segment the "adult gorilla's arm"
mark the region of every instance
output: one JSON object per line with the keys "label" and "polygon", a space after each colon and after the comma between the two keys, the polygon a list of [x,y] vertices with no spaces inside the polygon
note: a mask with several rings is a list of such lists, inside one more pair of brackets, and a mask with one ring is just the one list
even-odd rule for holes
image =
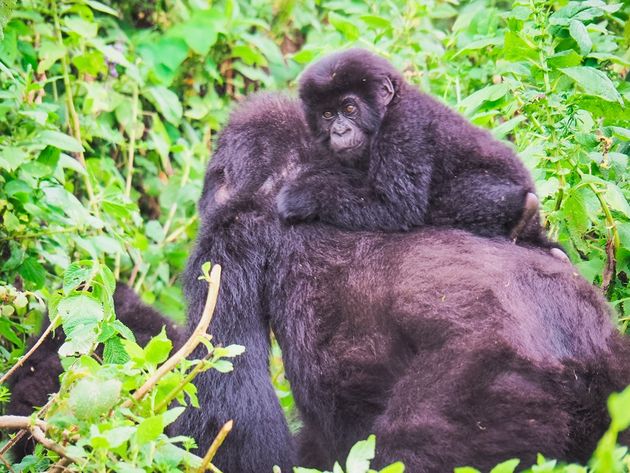
{"label": "adult gorilla's arm", "polygon": [[[195,251],[190,258],[184,278],[184,291],[189,304],[189,330],[196,325],[203,311],[208,289],[205,281],[198,280],[203,262],[210,261],[223,265],[221,284],[216,309],[209,331],[215,345],[242,344],[247,350],[234,360],[234,371],[226,374],[211,370],[202,373],[196,380],[198,398],[201,409],[187,409],[175,423],[174,430],[179,434],[189,435],[196,439],[201,456],[205,452],[223,424],[232,418],[234,426],[212,463],[222,470],[246,473],[271,472],[274,465],[279,465],[283,471],[289,471],[294,464],[294,451],[292,438],[270,380],[268,364],[270,343],[268,322],[264,316],[259,296],[261,292],[259,288],[261,266],[232,260],[227,255],[236,251],[231,245],[230,239],[225,237],[213,238],[220,229],[201,228]],[[204,348],[194,353],[195,357],[203,357]]]}

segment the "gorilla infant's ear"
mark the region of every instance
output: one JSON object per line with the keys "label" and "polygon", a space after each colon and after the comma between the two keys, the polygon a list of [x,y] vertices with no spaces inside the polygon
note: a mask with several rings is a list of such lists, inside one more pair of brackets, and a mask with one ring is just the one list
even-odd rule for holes
{"label": "gorilla infant's ear", "polygon": [[386,107],[390,103],[393,98],[395,94],[395,90],[393,85],[389,77],[385,77],[382,81],[378,91],[379,95],[379,101],[382,107]]}

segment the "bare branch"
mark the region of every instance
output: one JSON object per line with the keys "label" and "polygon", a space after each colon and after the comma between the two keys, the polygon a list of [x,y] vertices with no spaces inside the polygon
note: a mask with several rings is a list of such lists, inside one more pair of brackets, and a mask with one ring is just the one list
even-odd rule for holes
{"label": "bare branch", "polygon": [[45,432],[48,426],[46,422],[40,419],[30,417],[6,415],[8,416],[0,416],[0,429],[28,429],[35,440],[40,443],[46,448],[73,462],[77,461],[67,454],[64,448],[45,436]]}
{"label": "bare branch", "polygon": [[214,472],[219,471],[211,462],[219,448],[222,444],[229,433],[232,429],[233,425],[233,420],[229,420],[221,429],[213,441],[203,459],[201,465],[197,471],[197,473],[203,473],[209,469]]}
{"label": "bare branch", "polygon": [[42,334],[37,341],[33,346],[25,355],[20,358],[16,364],[3,375],[0,379],[0,385],[6,382],[9,377],[21,366],[25,363],[25,362],[37,349],[45,340],[45,339],[55,326],[60,317],[61,316],[57,315]]}
{"label": "bare branch", "polygon": [[122,407],[130,407],[134,400],[140,400],[158,383],[161,378],[176,367],[178,363],[191,354],[206,334],[213,315],[217,300],[220,281],[221,269],[220,265],[214,265],[211,270],[207,298],[201,318],[193,333],[182,347],[155,371],[151,377],[137,390],[134,392],[133,397],[122,404]]}

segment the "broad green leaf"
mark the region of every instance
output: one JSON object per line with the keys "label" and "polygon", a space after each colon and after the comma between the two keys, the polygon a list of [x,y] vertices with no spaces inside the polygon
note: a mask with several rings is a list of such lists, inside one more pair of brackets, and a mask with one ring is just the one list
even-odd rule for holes
{"label": "broad green leaf", "polygon": [[623,99],[612,82],[605,73],[592,67],[580,66],[574,67],[559,69],[565,74],[572,79],[583,89],[586,94],[598,97],[611,102],[618,102],[623,105]]}
{"label": "broad green leaf", "polygon": [[136,431],[136,427],[128,426],[123,426],[119,427],[116,427],[101,434],[106,438],[111,448],[116,448],[128,441],[131,437]]}
{"label": "broad green leaf", "polygon": [[89,280],[94,270],[94,262],[90,260],[85,260],[81,261],[75,262],[68,267],[64,273],[63,282],[63,288],[64,294],[68,295],[74,290],[83,282]]}
{"label": "broad green leaf", "polygon": [[38,262],[36,258],[28,257],[23,262],[18,269],[18,271],[23,278],[27,281],[31,283],[36,290],[43,287],[45,281],[46,275],[46,271],[42,265]]}
{"label": "broad green leaf", "polygon": [[555,54],[547,58],[547,64],[551,67],[556,68],[556,69],[569,67],[576,66],[582,63],[583,58],[573,49],[569,49]]}
{"label": "broad green leaf", "polygon": [[47,130],[39,134],[38,141],[47,145],[53,146],[63,151],[80,152],[84,150],[83,146],[74,138],[66,134],[57,131]]}
{"label": "broad green leaf", "polygon": [[16,232],[20,227],[20,222],[13,212],[6,210],[3,215],[3,221],[5,228],[9,232]]}
{"label": "broad green leaf", "polygon": [[98,25],[95,23],[88,21],[81,17],[77,16],[69,16],[64,18],[64,23],[67,29],[72,32],[84,38],[92,38],[97,35]]}
{"label": "broad green leaf", "polygon": [[154,105],[156,109],[166,120],[175,125],[179,123],[183,113],[182,106],[176,94],[165,87],[161,86],[149,87],[144,93],[144,96]]}
{"label": "broad green leaf", "polygon": [[606,187],[606,191],[604,195],[604,199],[612,209],[618,211],[622,213],[628,218],[630,218],[630,205],[624,195],[621,189],[612,182],[607,182]]}
{"label": "broad green leaf", "polygon": [[504,55],[505,59],[513,60],[517,61],[522,60],[538,61],[539,57],[536,47],[525,40],[517,32],[511,31],[506,31],[504,38]]}
{"label": "broad green leaf", "polygon": [[333,12],[328,14],[328,19],[333,27],[338,31],[344,35],[349,41],[353,41],[357,40],[360,36],[360,31],[358,27],[348,19],[337,14]]}
{"label": "broad green leaf", "polygon": [[147,418],[138,425],[136,433],[136,440],[139,445],[143,445],[156,439],[163,433],[164,425],[162,415],[158,415]]}
{"label": "broad green leaf", "polygon": [[125,349],[119,337],[112,337],[107,340],[104,345],[103,354],[103,359],[104,363],[118,364],[122,364],[127,362],[130,358]]}
{"label": "broad green leaf", "polygon": [[481,473],[480,471],[474,468],[465,466],[467,467],[458,467],[454,469],[454,473]]}
{"label": "broad green leaf", "polygon": [[569,30],[570,34],[577,44],[580,50],[580,54],[583,56],[587,55],[592,50],[593,44],[591,39],[586,28],[582,22],[575,20],[571,20],[569,24]]}
{"label": "broad green leaf", "polygon": [[460,102],[459,107],[464,111],[465,115],[469,115],[479,108],[483,103],[498,100],[504,97],[509,91],[509,86],[505,83],[500,83],[502,84],[491,85],[477,91],[464,99]]}
{"label": "broad green leaf", "polygon": [[8,146],[0,148],[0,170],[4,169],[10,172],[16,169],[27,160],[29,156],[26,152],[21,149],[17,147]]}
{"label": "broad green leaf", "polygon": [[144,350],[145,358],[147,362],[152,363],[156,365],[161,363],[167,359],[172,347],[172,342],[167,338],[164,326],[160,333],[149,341]]}
{"label": "broad green leaf", "polygon": [[374,459],[375,449],[375,435],[370,435],[367,439],[356,443],[350,450],[346,463],[346,473],[365,473],[369,468],[370,460]]}
{"label": "broad green leaf", "polygon": [[106,413],[119,401],[122,385],[121,381],[114,379],[109,380],[91,379],[85,378],[80,380],[74,385],[69,394],[68,400],[70,408],[76,417],[80,419],[94,419]]}
{"label": "broad green leaf", "polygon": [[54,42],[44,38],[38,50],[40,61],[37,67],[37,72],[41,74],[50,69],[52,65],[66,54],[66,48],[55,40]]}
{"label": "broad green leaf", "polygon": [[390,29],[392,26],[390,20],[381,16],[375,15],[363,15],[359,18],[367,25],[377,29]]}
{"label": "broad green leaf", "polygon": [[89,296],[84,294],[63,298],[57,307],[58,314],[60,314],[65,333],[70,336],[75,328],[79,326],[91,325],[95,325],[103,319],[104,315],[103,308],[100,302]]}

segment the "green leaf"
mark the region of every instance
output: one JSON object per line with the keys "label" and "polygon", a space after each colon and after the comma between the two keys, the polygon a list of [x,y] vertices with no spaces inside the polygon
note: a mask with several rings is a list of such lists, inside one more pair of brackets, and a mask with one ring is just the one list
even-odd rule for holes
{"label": "green leaf", "polygon": [[196,53],[204,56],[208,54],[211,48],[217,41],[218,35],[224,28],[224,19],[216,9],[201,11],[197,11],[191,19],[184,23],[176,25],[168,32],[168,36],[177,37],[183,39],[190,48]]}
{"label": "green leaf", "polygon": [[505,59],[518,61],[523,60],[537,61],[539,56],[537,51],[534,45],[532,45],[521,37],[518,32],[510,31],[506,31],[504,39],[504,55]]}
{"label": "green leaf", "polygon": [[143,445],[156,439],[163,433],[164,425],[162,415],[156,415],[148,418],[142,421],[138,426],[136,433],[136,440],[139,445]]}
{"label": "green leaf", "polygon": [[454,473],[481,473],[480,471],[474,468],[466,466],[467,467],[458,467],[454,469]]}
{"label": "green leaf", "polygon": [[41,74],[47,71],[58,60],[66,54],[66,48],[62,45],[55,41],[51,41],[44,39],[38,49],[38,53],[40,60],[39,64],[37,66],[37,72]]}
{"label": "green leaf", "polygon": [[69,16],[64,18],[64,23],[67,29],[72,32],[84,38],[92,38],[96,36],[98,29],[98,25],[78,16]]}
{"label": "green leaf", "polygon": [[501,463],[494,467],[489,473],[513,473],[520,462],[520,460],[516,459],[512,459]]}
{"label": "green leaf", "polygon": [[585,94],[595,96],[611,102],[618,102],[623,105],[623,99],[612,82],[605,73],[592,67],[579,66],[574,67],[559,69],[565,74],[572,79],[584,90]]}
{"label": "green leaf", "polygon": [[63,290],[64,294],[69,295],[74,290],[83,282],[89,279],[94,270],[94,262],[90,260],[82,260],[71,264],[64,273],[63,282]]}
{"label": "green leaf", "polygon": [[374,457],[375,453],[375,435],[370,435],[367,439],[356,443],[350,450],[346,463],[346,473],[365,473],[368,471],[370,462]]}
{"label": "green leaf", "polygon": [[172,342],[167,338],[164,326],[160,333],[149,341],[144,350],[144,356],[147,362],[157,365],[163,362],[167,359],[172,347]]}
{"label": "green leaf", "polygon": [[405,469],[405,465],[401,462],[397,462],[387,466],[379,471],[379,473],[404,473]]}
{"label": "green leaf", "polygon": [[21,149],[16,147],[9,146],[0,148],[0,169],[4,169],[10,172],[16,169],[23,163],[28,159],[28,154]]}
{"label": "green leaf", "polygon": [[381,16],[373,15],[361,15],[359,18],[367,25],[372,27],[376,29],[391,29],[392,26],[390,20]]}
{"label": "green leaf", "polygon": [[348,19],[337,14],[333,12],[329,12],[328,19],[330,23],[335,29],[341,33],[350,41],[356,41],[360,36],[360,31],[358,27]]}
{"label": "green leaf", "polygon": [[509,86],[505,83],[500,83],[502,84],[491,85],[479,90],[462,100],[459,105],[461,109],[463,109],[465,115],[470,115],[484,103],[498,100],[505,96],[510,91]]}
{"label": "green leaf", "polygon": [[108,412],[119,400],[122,386],[121,382],[115,379],[107,380],[90,379],[85,378],[80,380],[74,385],[69,394],[68,401],[70,407],[74,415],[80,419],[94,419]]}
{"label": "green leaf", "polygon": [[8,232],[16,232],[20,227],[20,223],[19,219],[15,216],[13,212],[7,210],[4,213],[3,218],[4,226]]}
{"label": "green leaf", "polygon": [[116,427],[101,434],[107,439],[110,448],[116,448],[128,441],[131,437],[136,431],[136,427],[126,426],[122,426],[120,427]]}
{"label": "green leaf", "polygon": [[607,182],[606,187],[606,191],[604,195],[604,199],[612,209],[623,213],[626,217],[630,218],[630,205],[624,195],[622,191],[618,186],[611,182]]}
{"label": "green leaf", "polygon": [[41,132],[38,138],[38,141],[44,144],[52,146],[64,151],[77,152],[85,151],[84,150],[83,146],[74,138],[66,134],[57,131],[49,130]]}
{"label": "green leaf", "polygon": [[585,56],[592,50],[593,44],[591,39],[586,28],[582,22],[575,20],[571,20],[569,24],[569,31],[571,36],[576,42],[579,48],[581,56]]}
{"label": "green leaf", "polygon": [[117,364],[123,364],[127,362],[130,358],[127,353],[119,337],[112,337],[107,340],[104,345],[103,354],[103,359],[104,363]]}
{"label": "green leaf", "polygon": [[45,280],[46,275],[46,271],[42,265],[36,259],[32,257],[27,257],[18,269],[18,271],[23,278],[33,284],[34,288],[37,289],[43,287]]}
{"label": "green leaf", "polygon": [[608,409],[611,416],[613,428],[618,431],[622,431],[630,427],[630,386],[620,393],[612,393],[608,400]]}
{"label": "green leaf", "polygon": [[212,365],[213,368],[218,371],[222,373],[228,373],[234,370],[233,365],[230,361],[224,360],[216,360]]}
{"label": "green leaf", "polygon": [[558,69],[560,68],[567,67],[576,66],[582,63],[583,58],[577,52],[571,49],[554,54],[547,59],[547,64],[551,67]]}
{"label": "green leaf", "polygon": [[68,336],[72,336],[75,329],[79,327],[94,326],[103,320],[104,314],[103,308],[100,302],[89,296],[82,294],[65,298],[61,300],[57,307],[57,311],[61,318],[64,331]]}
{"label": "green leaf", "polygon": [[144,96],[154,105],[156,109],[166,120],[175,125],[179,123],[183,113],[182,106],[176,94],[165,87],[161,86],[149,87],[144,93]]}

